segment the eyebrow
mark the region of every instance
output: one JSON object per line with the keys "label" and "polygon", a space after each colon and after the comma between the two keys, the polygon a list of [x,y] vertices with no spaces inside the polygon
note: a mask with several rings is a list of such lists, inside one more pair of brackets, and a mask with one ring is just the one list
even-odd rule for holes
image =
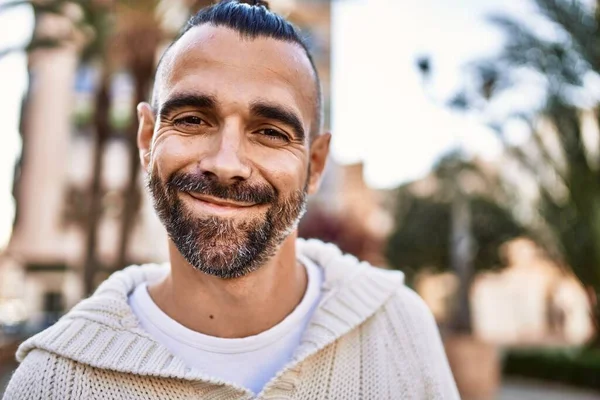
{"label": "eyebrow", "polygon": [[162,104],[158,112],[159,118],[164,118],[174,111],[184,107],[190,107],[208,109],[213,109],[217,108],[217,101],[213,95],[198,94],[180,93],[182,94],[176,94]]}
{"label": "eyebrow", "polygon": [[250,108],[250,113],[254,116],[278,121],[289,126],[293,129],[295,136],[295,140],[304,141],[306,135],[300,119],[294,112],[280,105],[269,103],[263,101],[253,102]]}

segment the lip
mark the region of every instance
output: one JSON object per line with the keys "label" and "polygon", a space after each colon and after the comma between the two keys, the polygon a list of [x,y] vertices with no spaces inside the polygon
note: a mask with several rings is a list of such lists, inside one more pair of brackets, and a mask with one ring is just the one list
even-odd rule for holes
{"label": "lip", "polygon": [[239,203],[227,200],[216,198],[211,196],[203,195],[191,192],[183,192],[193,200],[196,205],[201,207],[204,212],[215,214],[229,214],[247,210],[256,205],[255,204]]}

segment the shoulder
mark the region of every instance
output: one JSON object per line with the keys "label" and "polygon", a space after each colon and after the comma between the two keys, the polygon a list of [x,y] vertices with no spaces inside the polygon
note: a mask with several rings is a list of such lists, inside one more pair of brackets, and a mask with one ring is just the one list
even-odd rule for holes
{"label": "shoulder", "polygon": [[418,374],[414,376],[415,382],[421,382],[422,398],[449,399],[460,399],[459,395],[449,366],[441,336],[434,318],[428,306],[418,294],[407,286],[403,286],[398,288],[381,309],[379,314],[378,325],[379,329],[375,332],[380,338],[384,336],[387,340],[392,340],[397,354],[390,357],[399,357],[398,362],[414,367]]}
{"label": "shoulder", "polygon": [[27,354],[22,360],[19,366],[12,376],[6,389],[4,396],[4,400],[39,398],[40,394],[46,399],[62,398],[61,393],[56,392],[59,388],[59,382],[65,380],[73,362],[52,353],[39,349],[34,349]]}
{"label": "shoulder", "polygon": [[65,372],[61,369],[72,366],[75,362],[74,361],[62,356],[43,349],[31,349],[21,361],[15,374],[18,372],[37,375],[41,377],[48,375],[57,373],[59,374]]}
{"label": "shoulder", "polygon": [[383,311],[387,312],[403,314],[412,319],[435,325],[435,321],[429,307],[421,297],[412,289],[405,284],[405,277],[404,273],[400,271],[368,266],[360,276],[360,280],[372,282],[373,286],[388,292],[388,297],[382,307]]}
{"label": "shoulder", "polygon": [[435,323],[433,316],[428,306],[422,298],[412,289],[405,285],[403,285],[398,288],[390,299],[387,305],[393,311],[399,311],[405,313],[413,318],[427,322]]}
{"label": "shoulder", "polygon": [[68,360],[48,351],[40,349],[33,349],[26,354],[26,356],[21,359],[19,366],[15,374],[18,372],[35,373],[39,375],[43,375],[46,373],[52,373],[55,368],[62,362],[68,362]]}
{"label": "shoulder", "polygon": [[440,340],[440,334],[435,320],[431,311],[423,299],[412,289],[404,285],[397,286],[393,293],[382,306],[379,310],[378,315],[385,320],[385,324],[390,333],[399,338],[404,338],[402,340],[423,342],[424,345],[429,345],[432,341],[436,342]]}

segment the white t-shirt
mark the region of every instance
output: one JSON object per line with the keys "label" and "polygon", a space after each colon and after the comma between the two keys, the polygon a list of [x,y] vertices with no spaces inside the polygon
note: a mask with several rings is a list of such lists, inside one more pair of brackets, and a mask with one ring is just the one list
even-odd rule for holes
{"label": "white t-shirt", "polygon": [[306,291],[300,303],[283,321],[266,331],[254,336],[232,339],[213,337],[188,329],[165,314],[153,301],[148,292],[146,283],[139,285],[129,297],[129,304],[141,325],[152,337],[181,359],[190,367],[203,371],[208,375],[246,388],[257,394],[263,389],[264,385],[280,371],[290,360],[320,299],[323,279],[322,270],[307,258],[299,259],[307,270],[308,282]]}

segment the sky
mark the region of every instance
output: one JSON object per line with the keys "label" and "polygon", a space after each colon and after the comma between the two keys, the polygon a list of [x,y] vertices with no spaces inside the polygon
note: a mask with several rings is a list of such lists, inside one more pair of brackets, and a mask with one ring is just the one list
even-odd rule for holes
{"label": "sky", "polygon": [[[499,11],[519,15],[527,14],[529,3],[521,0],[339,0],[333,3],[332,105],[333,157],[340,163],[364,162],[367,183],[378,188],[391,187],[426,174],[434,161],[442,154],[460,145],[468,152],[492,159],[499,154],[500,146],[486,128],[475,119],[450,112],[440,104],[459,86],[462,67],[468,62],[493,53],[501,47],[501,34],[486,22],[485,15]],[[0,181],[0,249],[4,246],[10,234],[15,210],[11,193],[14,164],[20,151],[18,126],[22,96],[27,87],[26,58],[22,53],[15,53],[0,59]],[[0,49],[25,43],[30,35],[34,17],[26,6],[0,14]],[[433,60],[434,80],[426,90],[415,67],[415,58],[426,54]],[[9,0],[0,0],[1,5]]]}
{"label": "sky", "polygon": [[[488,128],[474,117],[451,112],[443,104],[460,86],[465,64],[496,53],[501,47],[503,38],[501,33],[487,22],[486,16],[499,12],[513,15],[526,14],[531,5],[522,0],[343,0],[333,4],[332,109],[333,157],[342,164],[361,161],[365,163],[365,180],[373,187],[388,188],[424,175],[439,156],[460,146],[467,154],[476,154],[486,159],[493,159],[499,155],[502,147]],[[430,56],[433,66],[432,81],[426,86],[418,73],[415,60],[422,55]]]}

